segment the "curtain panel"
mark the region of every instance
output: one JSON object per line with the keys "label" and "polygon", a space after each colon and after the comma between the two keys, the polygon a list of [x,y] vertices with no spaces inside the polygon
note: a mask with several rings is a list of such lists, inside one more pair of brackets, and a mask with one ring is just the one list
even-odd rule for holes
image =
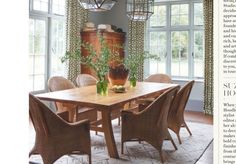
{"label": "curtain panel", "polygon": [[[66,3],[66,50],[73,53],[76,49],[80,48],[79,45],[80,40],[81,42],[80,32],[82,29],[84,25],[88,20],[88,11],[82,8],[79,3],[78,0],[67,0]],[[76,60],[72,59],[70,59],[67,63],[67,78],[73,82],[75,83],[75,80],[78,74],[80,74],[80,62]]]}
{"label": "curtain panel", "polygon": [[[137,21],[130,21],[129,19],[128,37],[128,54],[131,55],[142,55],[144,52],[144,38],[145,22]],[[143,72],[144,62],[143,62],[139,64],[138,69],[138,73],[137,77],[138,81],[143,81]]]}
{"label": "curtain panel", "polygon": [[213,84],[213,60],[213,0],[205,0],[203,1],[204,11],[204,16],[205,36],[205,64],[204,83],[204,110],[205,114],[213,115],[213,96],[214,98],[213,91],[214,91]]}

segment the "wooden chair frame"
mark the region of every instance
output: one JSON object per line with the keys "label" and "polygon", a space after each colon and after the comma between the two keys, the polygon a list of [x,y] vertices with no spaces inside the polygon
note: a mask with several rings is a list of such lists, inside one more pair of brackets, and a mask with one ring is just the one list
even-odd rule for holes
{"label": "wooden chair frame", "polygon": [[156,99],[148,106],[143,110],[139,112],[133,112],[132,110],[124,111],[123,110],[121,114],[122,118],[121,152],[123,155],[123,146],[124,142],[136,140],[138,141],[143,140],[147,142],[157,149],[159,152],[161,160],[161,162],[164,162],[164,158],[163,156],[162,149],[163,141],[166,139],[170,140],[176,150],[177,150],[177,148],[168,130],[167,119],[168,113],[174,97],[179,89],[179,86],[170,89],[165,92],[160,96]]}
{"label": "wooden chair frame", "polygon": [[185,127],[191,136],[192,134],[185,121],[184,116],[184,111],[190,95],[194,82],[194,80],[192,80],[182,87],[178,92],[173,101],[173,104],[170,109],[168,117],[168,128],[175,132],[178,138],[180,144],[182,143],[180,137],[180,131],[181,127]]}
{"label": "wooden chair frame", "polygon": [[29,155],[30,156],[34,154],[40,154],[43,160],[44,164],[51,164],[59,158],[64,155],[69,154],[88,154],[88,160],[90,164],[91,164],[91,151],[90,134],[89,130],[90,128],[90,124],[88,120],[84,120],[80,122],[74,123],[69,123],[65,121],[53,112],[44,104],[37,98],[31,94],[29,94],[29,107],[30,117],[34,126],[36,133],[35,145],[30,152]]}

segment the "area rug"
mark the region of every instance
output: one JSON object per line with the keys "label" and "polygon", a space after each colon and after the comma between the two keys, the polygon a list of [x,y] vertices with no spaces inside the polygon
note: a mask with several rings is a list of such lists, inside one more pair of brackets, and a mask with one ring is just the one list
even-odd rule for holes
{"label": "area rug", "polygon": [[[120,159],[109,158],[106,147],[103,133],[99,133],[95,136],[95,132],[91,131],[92,157],[92,164],[128,164],[130,163],[135,164],[157,164],[161,163],[159,154],[157,150],[152,147],[152,146],[145,142],[137,143],[139,142],[129,142],[125,143],[123,156],[120,154],[121,150],[120,134],[120,126],[118,126],[116,120],[113,121],[113,130],[118,150],[120,157]],[[187,122],[191,131],[193,135],[189,137],[189,135],[185,128],[182,128],[180,135],[182,140],[182,144],[180,145],[175,134],[171,132],[171,134],[179,150],[174,150],[174,148],[170,141],[164,141],[163,147],[165,159],[165,163],[170,164],[194,164],[201,156],[213,138],[213,126],[199,123]],[[87,164],[87,155],[65,155],[56,161],[55,164]],[[32,155],[29,160],[29,161],[33,163],[42,164],[42,159],[40,155]],[[34,131],[31,127],[30,138],[30,148],[32,148],[34,141]]]}

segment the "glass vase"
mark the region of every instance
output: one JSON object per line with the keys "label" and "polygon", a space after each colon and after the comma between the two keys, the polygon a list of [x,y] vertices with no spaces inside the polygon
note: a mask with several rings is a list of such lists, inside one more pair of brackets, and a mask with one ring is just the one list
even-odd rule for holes
{"label": "glass vase", "polygon": [[136,81],[138,80],[134,77],[130,78],[130,87],[132,88],[136,86]]}
{"label": "glass vase", "polygon": [[97,89],[97,93],[101,95],[108,95],[108,81],[104,80],[105,81],[98,81],[96,85]]}

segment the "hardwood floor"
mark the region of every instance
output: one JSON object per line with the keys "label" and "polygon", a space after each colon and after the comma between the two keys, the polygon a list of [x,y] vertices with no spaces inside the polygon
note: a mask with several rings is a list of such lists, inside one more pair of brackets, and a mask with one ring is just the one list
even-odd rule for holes
{"label": "hardwood floor", "polygon": [[[185,120],[187,121],[194,122],[198,122],[200,123],[213,125],[213,116],[207,115],[206,115],[202,112],[185,111]],[[201,157],[196,163],[197,164],[213,164],[213,141],[208,147],[204,153],[203,153]]]}
{"label": "hardwood floor", "polygon": [[186,121],[195,122],[207,124],[209,124],[213,125],[213,116],[207,115],[206,115],[202,112],[186,111],[185,112],[185,119]]}

